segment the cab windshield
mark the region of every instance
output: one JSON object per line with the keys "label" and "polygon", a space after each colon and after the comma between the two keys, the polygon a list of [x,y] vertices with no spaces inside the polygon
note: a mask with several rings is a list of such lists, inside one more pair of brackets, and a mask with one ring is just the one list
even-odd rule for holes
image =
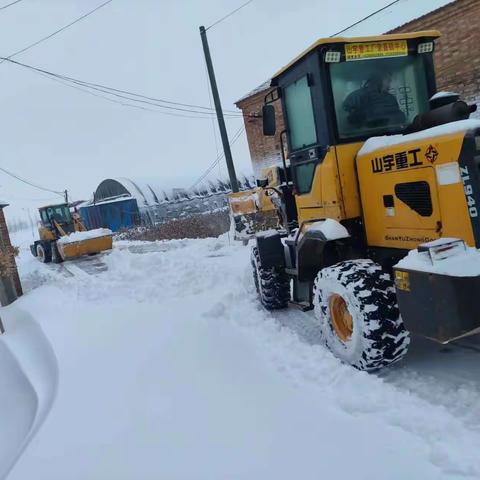
{"label": "cab windshield", "polygon": [[359,138],[385,134],[400,133],[405,127],[411,123],[416,115],[428,111],[428,96],[427,81],[424,61],[420,55],[391,58],[369,59],[329,64],[339,139]]}
{"label": "cab windshield", "polygon": [[69,208],[65,205],[56,206],[48,207],[44,210],[47,220],[54,220],[60,223],[68,223],[71,221],[71,217]]}

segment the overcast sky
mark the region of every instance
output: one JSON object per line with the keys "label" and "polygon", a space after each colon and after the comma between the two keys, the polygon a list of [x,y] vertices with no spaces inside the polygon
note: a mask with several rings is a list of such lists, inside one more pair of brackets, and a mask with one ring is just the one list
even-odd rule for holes
{"label": "overcast sky", "polygon": [[[69,189],[74,199],[87,199],[102,179],[123,176],[161,179],[167,186],[188,186],[216,159],[217,153],[211,120],[183,118],[121,106],[73,89],[8,63],[2,63],[0,96],[1,166],[35,182],[55,190]],[[198,26],[210,24],[241,4],[242,0],[116,0],[96,13],[53,38],[15,58],[20,61],[81,79],[175,101],[210,106],[210,101]],[[330,35],[386,4],[387,0],[256,0],[230,18],[209,31],[209,40],[224,108],[232,109],[235,101],[263,81],[319,37]],[[50,33],[100,4],[103,0],[25,0],[0,12],[0,55],[6,56]],[[349,35],[378,34],[445,4],[449,0],[402,0],[400,3],[350,31]],[[5,213],[10,218],[53,199],[53,195],[29,187],[0,172],[0,196],[12,205]],[[237,171],[250,173],[250,162],[245,135],[232,148]],[[242,119],[227,119],[227,126],[231,136],[242,124]],[[0,6],[11,2],[2,0]]]}

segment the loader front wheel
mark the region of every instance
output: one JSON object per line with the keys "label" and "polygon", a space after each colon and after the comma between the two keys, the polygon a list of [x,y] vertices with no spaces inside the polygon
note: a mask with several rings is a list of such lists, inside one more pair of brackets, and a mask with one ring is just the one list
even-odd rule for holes
{"label": "loader front wheel", "polygon": [[36,248],[36,253],[37,253],[36,257],[43,263],[47,263],[51,262],[51,251],[45,244],[41,243],[37,243]]}
{"label": "loader front wheel", "polygon": [[314,290],[314,301],[315,317],[319,324],[324,341],[333,354],[345,362],[361,370],[377,370],[400,360],[407,352],[410,339],[399,313],[394,287],[388,273],[384,272],[381,266],[370,260],[356,260],[343,262],[321,270],[316,279]]}
{"label": "loader front wheel", "polygon": [[255,286],[260,300],[263,306],[268,310],[279,310],[287,307],[290,299],[290,282],[288,277],[282,268],[276,267],[266,268],[261,265],[260,256],[257,247],[252,248],[251,262]]}

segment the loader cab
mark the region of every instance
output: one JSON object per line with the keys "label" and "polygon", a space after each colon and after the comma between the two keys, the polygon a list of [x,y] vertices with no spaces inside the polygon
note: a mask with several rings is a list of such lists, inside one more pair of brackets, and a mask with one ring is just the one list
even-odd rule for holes
{"label": "loader cab", "polygon": [[74,226],[73,221],[68,204],[64,203],[65,204],[52,205],[46,206],[39,209],[42,226],[52,231],[56,231],[56,224],[60,225],[64,232],[69,233],[74,232]]}
{"label": "loader cab", "polygon": [[[429,111],[429,99],[436,91],[433,61],[434,39],[440,35],[436,30],[409,34],[385,35],[379,37],[337,38],[321,39],[280,71],[273,77],[271,85],[276,88],[275,95],[281,102],[285,120],[289,156],[300,222],[318,218],[332,218],[343,220],[361,216],[354,169],[355,157],[363,142],[370,137],[402,133],[417,115]],[[274,118],[268,101],[264,113],[264,133],[271,134],[275,131]],[[325,163],[323,179],[316,175],[317,166]]]}

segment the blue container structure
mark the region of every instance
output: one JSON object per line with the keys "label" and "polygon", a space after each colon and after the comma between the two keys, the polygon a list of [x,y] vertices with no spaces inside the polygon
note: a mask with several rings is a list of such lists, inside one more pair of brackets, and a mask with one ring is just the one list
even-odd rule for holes
{"label": "blue container structure", "polygon": [[114,232],[122,229],[129,228],[140,224],[140,214],[136,199],[132,198],[118,198],[111,201],[103,201],[99,203],[81,207],[79,209],[79,213],[82,221],[87,229],[104,228],[108,228]]}
{"label": "blue container structure", "polygon": [[197,214],[221,208],[227,208],[228,185],[220,181],[212,191],[212,185],[202,187],[202,190],[187,190],[179,188],[166,188],[153,179],[146,180],[127,178],[106,178],[98,185],[91,201],[78,208],[82,221],[88,229],[92,229],[104,227],[116,231],[141,225],[150,226],[192,214]]}

